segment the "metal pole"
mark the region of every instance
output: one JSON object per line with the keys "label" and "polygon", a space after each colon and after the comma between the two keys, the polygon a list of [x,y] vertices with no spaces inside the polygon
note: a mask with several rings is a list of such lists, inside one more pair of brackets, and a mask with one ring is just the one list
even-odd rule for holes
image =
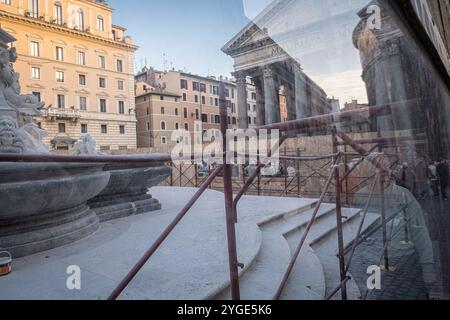
{"label": "metal pole", "polygon": [[[388,272],[390,268],[389,267],[389,258],[387,234],[386,217],[385,193],[384,191],[385,179],[385,171],[381,169],[380,176],[380,192],[381,204],[380,202],[381,207],[382,229],[382,234],[384,250],[384,263],[385,271]],[[381,154],[383,152],[383,148],[381,144],[379,144],[378,150]],[[379,127],[378,130],[378,137],[381,138],[381,131]]]}
{"label": "metal pole", "polygon": [[[300,161],[296,161],[297,180],[297,184],[298,184],[297,188],[298,198],[302,197],[301,196],[301,188],[300,183],[301,185],[300,168]],[[297,156],[299,159],[300,155],[300,150],[301,149],[297,148]]]}
{"label": "metal pole", "polygon": [[208,186],[220,172],[223,168],[223,165],[219,165],[214,171],[202,185],[196,193],[169,225],[162,233],[157,239],[153,245],[147,250],[143,256],[129,272],[126,276],[114,290],[107,299],[109,300],[115,300],[122,292],[128,285],[145,264],[156,251],[173,230],[186,214],[192,207],[200,197],[207,188]]}
{"label": "metal pole", "polygon": [[[342,213],[341,194],[342,190],[342,186],[340,178],[339,168],[337,168],[334,173],[335,177],[336,191],[336,214],[337,224],[338,246],[338,254],[340,274],[340,278],[342,285],[341,292],[342,300],[347,300],[347,294],[346,283],[343,281],[347,278],[345,267],[345,253],[343,233]],[[337,154],[339,152],[337,143],[338,141],[336,127],[334,127],[332,131],[332,135],[333,153]],[[336,165],[339,165],[336,160]],[[337,157],[334,159],[338,159],[338,155]]]}
{"label": "metal pole", "polygon": [[198,185],[198,169],[197,164],[194,160],[193,164],[194,166],[195,182],[195,186],[197,189]]}
{"label": "metal pole", "polygon": [[225,86],[223,82],[221,82],[219,88],[219,101],[221,129],[223,140],[223,162],[224,166],[223,173],[224,193],[225,199],[226,219],[229,261],[229,268],[232,300],[240,300],[239,276],[238,271],[239,264],[237,258],[237,250],[235,228],[233,209],[233,195],[231,173],[231,166],[227,162],[227,151],[228,147],[227,142],[227,131],[228,125],[227,116],[228,118],[227,109],[227,101],[225,97]]}

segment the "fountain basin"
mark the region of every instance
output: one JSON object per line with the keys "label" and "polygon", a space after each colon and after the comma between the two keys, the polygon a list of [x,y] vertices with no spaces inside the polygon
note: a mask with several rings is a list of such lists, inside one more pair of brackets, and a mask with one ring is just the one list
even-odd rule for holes
{"label": "fountain basin", "polygon": [[14,258],[28,255],[47,250],[67,244],[88,236],[97,230],[99,225],[99,220],[95,213],[87,205],[87,201],[97,195],[107,186],[110,176],[109,172],[103,170],[104,164],[42,163],[0,163],[0,249],[10,251]]}
{"label": "fountain basin", "polygon": [[155,199],[148,193],[148,189],[159,184],[167,178],[171,173],[171,168],[159,162],[148,162],[143,161],[138,163],[121,163],[109,164],[104,167],[104,170],[110,172],[111,177],[107,186],[99,195],[87,202],[91,208],[98,216],[101,222],[121,218],[132,215],[155,211],[161,209],[161,203]]}

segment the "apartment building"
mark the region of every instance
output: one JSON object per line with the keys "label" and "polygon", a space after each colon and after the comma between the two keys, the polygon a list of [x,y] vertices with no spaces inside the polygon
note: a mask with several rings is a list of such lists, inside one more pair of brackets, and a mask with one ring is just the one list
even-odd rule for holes
{"label": "apartment building", "polygon": [[[175,70],[164,72],[156,70],[152,68],[145,68],[135,76],[136,84],[144,83],[153,88],[161,87],[165,91],[178,95],[180,97],[179,102],[180,120],[179,127],[190,132],[192,141],[194,142],[194,132],[204,132],[211,129],[212,132],[220,130],[219,89],[220,82],[225,83],[225,92],[228,103],[228,120],[229,128],[237,128],[237,103],[236,86],[231,79],[222,77],[217,78],[213,77],[205,77]],[[142,145],[138,143],[138,147],[148,147],[148,144]],[[197,142],[201,144],[200,137]]]}
{"label": "apartment building", "polygon": [[183,128],[183,113],[180,102],[181,95],[170,92],[161,87],[153,87],[145,82],[140,81],[136,83],[136,108],[137,130],[137,145],[140,147],[153,148],[161,152],[170,152],[177,142],[172,140],[172,136],[173,132]]}
{"label": "apartment building", "polygon": [[18,60],[15,64],[15,70],[21,74],[22,93],[32,93],[46,103],[41,117],[35,119],[50,134],[43,140],[54,150],[70,151],[78,139],[88,132],[96,139],[98,148],[102,150],[133,149],[137,148],[134,85],[134,53],[137,48],[129,37],[124,35],[125,29],[112,24],[112,8],[107,5],[106,1],[82,0],[1,0],[0,5],[0,17],[3,28],[18,40],[12,45],[17,48]]}

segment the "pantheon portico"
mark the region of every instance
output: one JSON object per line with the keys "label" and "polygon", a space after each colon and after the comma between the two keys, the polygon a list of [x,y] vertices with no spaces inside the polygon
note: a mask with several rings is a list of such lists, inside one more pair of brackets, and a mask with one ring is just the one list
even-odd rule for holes
{"label": "pantheon portico", "polygon": [[303,72],[300,64],[271,39],[265,30],[261,30],[256,24],[251,23],[239,33],[221,49],[234,59],[235,76],[237,85],[238,103],[238,127],[244,129],[248,128],[248,116],[246,87],[249,78],[256,88],[257,102],[257,117],[256,125],[262,125],[280,122],[280,92],[283,91],[286,98],[288,120],[301,119],[312,116],[331,112],[331,106],[324,91]]}

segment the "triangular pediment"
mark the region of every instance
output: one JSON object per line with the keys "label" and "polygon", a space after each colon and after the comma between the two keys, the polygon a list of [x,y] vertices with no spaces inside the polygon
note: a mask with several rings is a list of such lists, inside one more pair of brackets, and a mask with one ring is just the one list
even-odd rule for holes
{"label": "triangular pediment", "polygon": [[90,95],[90,92],[88,91],[89,90],[84,89],[76,91],[76,94],[86,95]]}
{"label": "triangular pediment", "polygon": [[110,97],[110,96],[107,92],[103,91],[101,92],[100,92],[96,95],[99,96],[106,97]]}

